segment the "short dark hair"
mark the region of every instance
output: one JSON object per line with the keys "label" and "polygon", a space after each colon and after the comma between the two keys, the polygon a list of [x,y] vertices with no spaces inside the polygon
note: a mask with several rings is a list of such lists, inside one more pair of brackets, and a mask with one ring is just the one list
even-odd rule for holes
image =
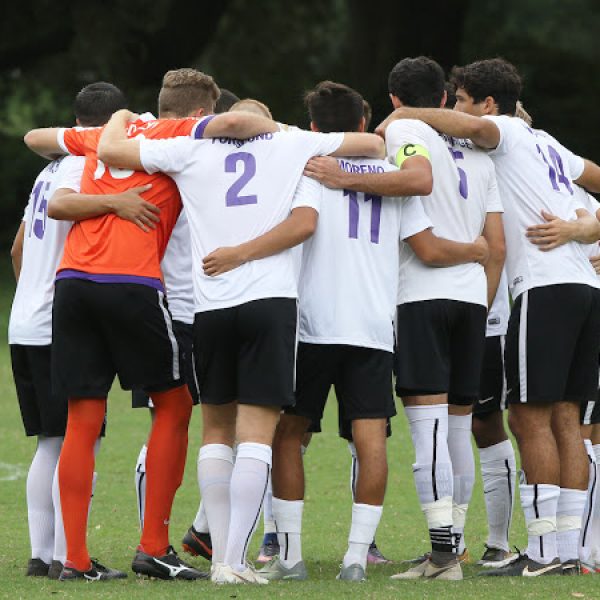
{"label": "short dark hair", "polygon": [[236,102],[240,101],[239,97],[229,90],[221,87],[221,93],[216,103],[214,111],[217,114],[223,113],[228,111]]}
{"label": "short dark hair", "polygon": [[357,131],[364,115],[364,101],[362,95],[346,85],[329,81],[322,81],[314,89],[307,92],[304,99],[311,120],[321,132],[332,132]]}
{"label": "short dark hair", "polygon": [[489,59],[477,61],[462,67],[453,67],[451,74],[451,80],[457,88],[462,88],[472,97],[475,103],[482,102],[488,96],[493,98],[498,107],[498,113],[514,115],[516,110],[516,104],[520,97],[522,89],[522,80],[515,66],[502,58]]}
{"label": "short dark hair", "polygon": [[211,76],[191,68],[182,68],[175,70],[170,70],[164,76],[158,99],[159,116],[164,115],[173,115],[177,117],[185,117],[202,108],[206,114],[212,114],[220,94],[219,88]]}
{"label": "short dark hair", "polygon": [[443,99],[445,87],[445,78],[444,71],[438,63],[424,55],[414,58],[406,58],[397,63],[391,71],[388,78],[388,88],[390,93],[398,98],[404,106],[415,107],[439,108]]}
{"label": "short dark hair", "polygon": [[112,114],[118,110],[123,109],[128,107],[128,102],[123,92],[111,83],[103,82],[95,82],[84,87],[76,96],[73,107],[74,113],[80,124],[87,127],[102,126],[109,120]]}
{"label": "short dark hair", "polygon": [[368,131],[372,119],[373,113],[372,108],[370,104],[367,100],[363,100],[363,108],[365,120],[365,131]]}

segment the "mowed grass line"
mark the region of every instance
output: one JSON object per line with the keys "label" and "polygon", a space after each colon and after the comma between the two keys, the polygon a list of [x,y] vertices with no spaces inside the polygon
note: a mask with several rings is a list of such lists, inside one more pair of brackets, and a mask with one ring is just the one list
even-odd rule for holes
{"label": "mowed grass line", "polygon": [[[25,476],[36,442],[24,436],[12,380],[8,349],[5,345],[0,348],[0,528],[0,598],[26,598],[170,598],[180,594],[208,595],[212,598],[327,598],[495,598],[504,600],[534,598],[600,598],[600,578],[589,577],[569,578],[548,577],[532,580],[476,578],[478,569],[472,565],[466,568],[464,582],[393,582],[387,577],[404,567],[396,565],[368,569],[368,582],[358,585],[335,581],[346,546],[351,510],[349,483],[350,459],[346,444],[337,437],[335,403],[332,397],[326,416],[323,433],[315,436],[305,458],[307,473],[307,496],[304,524],[303,548],[312,580],[300,583],[289,582],[273,583],[267,587],[217,587],[207,582],[164,582],[140,580],[131,575],[128,580],[105,584],[61,583],[24,576],[29,550],[25,493]],[[133,475],[137,453],[147,434],[149,421],[144,410],[131,411],[129,396],[116,389],[109,399],[109,426],[97,463],[99,476],[90,520],[89,545],[92,554],[108,565],[128,570],[139,537]],[[414,489],[411,466],[413,454],[405,418],[401,412],[393,421],[394,434],[389,443],[390,474],[384,514],[377,538],[379,546],[386,555],[398,561],[415,556],[427,549],[427,532]],[[190,447],[184,482],[178,494],[172,516],[171,537],[176,549],[195,515],[199,498],[196,480],[196,463],[201,427],[200,413],[196,408],[190,429]],[[485,512],[479,476],[467,523],[467,542],[474,560],[480,557],[485,539]],[[5,268],[0,271],[0,324],[5,332],[13,289],[9,270]],[[526,544],[521,513],[517,506],[512,541],[522,548]],[[262,523],[253,541],[251,557],[256,555],[262,532]],[[201,559],[192,559],[202,569],[209,565]]]}

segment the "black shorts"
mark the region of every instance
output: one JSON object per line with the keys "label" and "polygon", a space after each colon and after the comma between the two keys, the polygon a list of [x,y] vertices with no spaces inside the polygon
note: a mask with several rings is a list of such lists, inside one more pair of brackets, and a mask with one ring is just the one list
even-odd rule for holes
{"label": "black shorts", "polygon": [[474,407],[473,415],[476,417],[484,417],[489,414],[501,411],[506,408],[506,383],[504,367],[504,350],[505,336],[491,336],[486,338],[484,358],[483,362],[480,386],[480,392],[478,400]]}
{"label": "black shorts", "polygon": [[598,386],[598,357],[600,346],[600,290],[581,284],[562,284],[535,288],[522,292],[512,307],[506,339],[505,362],[507,385],[507,400],[509,404],[530,403],[549,403],[559,401],[570,401],[585,403],[596,398]]}
{"label": "black shorts", "polygon": [[249,302],[234,307],[197,313],[194,322],[194,351],[201,403],[220,405],[236,401],[247,404],[273,406],[288,406],[294,404],[294,379],[296,344],[297,300],[289,298],[269,298]]}
{"label": "black shorts", "polygon": [[68,403],[66,394],[52,388],[51,381],[51,345],[37,346],[15,345],[10,345],[12,368],[22,419],[26,435],[31,436],[64,437],[66,428]]}
{"label": "black shorts", "polygon": [[[338,417],[339,436],[349,442],[353,442],[352,429],[352,421],[345,419],[339,412]],[[386,421],[386,437],[391,437],[392,433],[391,423],[391,419],[389,416]]]}
{"label": "black shorts", "polygon": [[123,283],[97,283],[79,279],[63,279],[56,282],[53,312],[53,337],[52,370],[53,383],[63,388],[69,397],[105,398],[117,374],[123,389],[141,388],[150,391],[166,390],[181,385],[181,357],[178,343],[173,332],[171,316],[163,293],[146,285]]}
{"label": "black shorts", "polygon": [[485,342],[487,311],[483,305],[452,300],[437,299],[403,304],[397,307],[396,390],[398,396],[448,394],[448,403],[458,405],[472,405],[478,398]]}
{"label": "black shorts", "polygon": [[314,422],[321,420],[331,386],[334,386],[341,414],[347,420],[391,417],[396,414],[392,390],[392,353],[381,350],[345,345],[333,345],[300,343],[298,347],[296,401],[294,406],[286,409],[286,413],[305,417]]}
{"label": "black shorts", "polygon": [[[178,321],[173,319],[172,323],[173,331],[179,345],[182,364],[183,375],[182,379],[187,385],[194,405],[199,404],[199,396],[193,352],[193,325]],[[132,392],[132,408],[147,408],[152,407],[151,401],[147,392],[142,389],[134,389]]]}

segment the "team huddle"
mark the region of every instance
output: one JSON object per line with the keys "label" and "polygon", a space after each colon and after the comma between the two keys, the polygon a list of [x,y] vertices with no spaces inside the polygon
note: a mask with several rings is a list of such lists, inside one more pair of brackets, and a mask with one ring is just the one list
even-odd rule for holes
{"label": "team huddle", "polygon": [[[600,204],[587,192],[600,192],[600,167],[574,154],[549,134],[536,128],[519,101],[523,86],[515,66],[499,58],[453,68],[449,81],[435,60],[419,57],[400,60],[389,74],[388,85],[393,112],[369,134],[370,106],[355,89],[326,80],[305,95],[311,132],[276,122],[263,102],[239,99],[199,71],[184,68],[166,73],[158,98],[158,116],[130,113],[124,93],[105,81],[86,86],[74,100],[77,127],[36,129],[24,136],[28,148],[52,161],[37,177],[11,252],[18,282],[9,327],[12,366],[25,432],[39,440],[26,482],[31,551],[27,574],[67,580],[104,581],[128,576],[89,557],[86,538],[88,514],[96,480],[95,459],[105,430],[107,398],[115,377],[132,395],[132,407],[150,409],[151,429],[134,468],[141,536],[131,567],[136,574],[159,579],[208,579],[219,584],[265,584],[273,580],[305,580],[310,577],[303,560],[304,452],[320,425],[332,385],[338,402],[340,436],[347,440],[352,456],[352,521],[338,580],[364,582],[368,565],[388,562],[375,543],[388,477],[386,446],[397,410],[393,391],[403,405],[414,447],[414,481],[432,547],[391,579],[462,579],[462,564],[470,559],[463,533],[476,476],[471,435],[479,450],[488,524],[481,576],[573,575],[600,571],[600,506],[597,483],[600,454],[600,401],[597,407],[600,343]],[[175,494],[183,478],[192,405],[202,405],[202,441],[197,463],[201,505],[182,543],[184,550],[212,561],[209,573],[183,562],[169,541],[169,520]],[[519,487],[528,535],[527,550],[512,553],[509,543],[517,470],[515,451],[504,426],[504,409],[522,460]],[[248,547],[263,511],[265,534],[256,570],[247,560]]]}

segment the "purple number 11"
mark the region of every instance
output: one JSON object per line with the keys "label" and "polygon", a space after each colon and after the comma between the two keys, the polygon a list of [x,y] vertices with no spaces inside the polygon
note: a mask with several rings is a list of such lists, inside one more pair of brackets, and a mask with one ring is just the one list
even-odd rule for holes
{"label": "purple number 11", "polygon": [[[378,245],[379,240],[381,213],[382,200],[381,196],[366,194],[362,193],[364,202],[371,201],[371,210],[370,241]],[[359,192],[348,190],[344,190],[344,196],[349,196],[349,237],[352,239],[358,239],[359,207],[358,196]]]}

